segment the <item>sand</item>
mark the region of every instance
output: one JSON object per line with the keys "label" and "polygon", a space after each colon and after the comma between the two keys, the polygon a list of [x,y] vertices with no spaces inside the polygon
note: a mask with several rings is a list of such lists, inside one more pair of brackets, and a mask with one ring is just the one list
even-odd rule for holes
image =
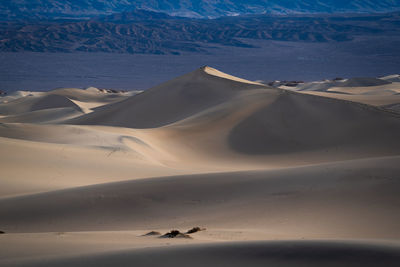
{"label": "sand", "polygon": [[379,78],[359,78],[346,80],[332,81],[312,82],[298,85],[297,87],[284,87],[285,89],[302,93],[307,94],[356,102],[382,108],[392,112],[399,113],[400,95],[400,80],[398,80],[398,75],[390,75],[390,76]]}
{"label": "sand", "polygon": [[177,246],[166,248],[156,248],[136,250],[125,250],[120,252],[96,254],[87,256],[64,258],[53,260],[34,260],[26,264],[22,263],[18,266],[115,266],[127,266],[132,263],[136,266],[188,266],[193,266],[310,266],[396,266],[400,258],[398,247],[389,245],[374,244],[329,242],[324,241],[312,242],[260,242],[244,243],[240,242],[232,244],[216,245],[212,244],[206,245],[195,245]]}
{"label": "sand", "polygon": [[[112,93],[94,88],[83,89],[63,88],[44,93],[18,93],[0,102],[0,232],[0,266],[132,266],[211,266],[397,266],[400,259],[400,179],[400,115],[397,111],[399,87],[395,76],[372,79],[360,78],[341,81],[312,83],[292,88],[277,88],[231,76],[209,67],[202,68],[142,92]],[[206,229],[187,238],[164,238],[143,235],[153,230],[164,234],[174,229],[184,232],[196,226]]]}

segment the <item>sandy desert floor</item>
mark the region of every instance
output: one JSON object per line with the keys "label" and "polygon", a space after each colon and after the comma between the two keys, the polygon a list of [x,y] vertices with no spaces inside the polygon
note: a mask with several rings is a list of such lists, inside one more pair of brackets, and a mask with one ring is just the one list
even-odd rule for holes
{"label": "sandy desert floor", "polygon": [[[142,92],[113,92],[91,88],[85,89],[63,88],[47,92],[18,92],[0,98],[0,232],[0,266],[400,266],[400,78],[396,75],[379,78],[360,78],[273,87],[231,76],[209,67],[202,68]],[[161,235],[175,229],[183,233],[194,227],[200,227],[201,231],[170,238]]]}

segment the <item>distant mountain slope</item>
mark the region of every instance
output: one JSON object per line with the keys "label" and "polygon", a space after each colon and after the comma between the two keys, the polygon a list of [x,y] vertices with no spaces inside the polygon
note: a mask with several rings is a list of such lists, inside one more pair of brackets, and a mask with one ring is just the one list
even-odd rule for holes
{"label": "distant mountain slope", "polygon": [[0,18],[31,18],[32,16],[49,18],[62,17],[84,17],[128,11],[138,8],[165,12],[171,15],[175,15],[191,17],[212,17],[243,14],[249,14],[272,13],[278,14],[297,13],[323,13],[346,12],[383,12],[399,10],[400,6],[400,0],[383,0],[379,1],[365,0],[328,0],[324,1],[316,0],[295,0],[291,1],[285,0],[216,0],[212,1],[202,0],[157,0],[153,1],[141,0],[61,0],[4,0],[0,2]]}
{"label": "distant mountain slope", "polygon": [[204,52],[209,46],[214,44],[244,47],[252,47],[245,39],[316,42],[343,41],[351,40],[359,36],[399,36],[400,13],[394,13],[375,15],[325,15],[281,16],[259,15],[232,17],[227,17],[216,19],[195,19],[171,17],[164,13],[159,13],[140,10],[99,17],[89,20],[26,22],[6,22],[0,23],[0,51],[5,52],[31,51],[38,52],[70,52],[74,51],[161,54],[178,54],[182,52]]}

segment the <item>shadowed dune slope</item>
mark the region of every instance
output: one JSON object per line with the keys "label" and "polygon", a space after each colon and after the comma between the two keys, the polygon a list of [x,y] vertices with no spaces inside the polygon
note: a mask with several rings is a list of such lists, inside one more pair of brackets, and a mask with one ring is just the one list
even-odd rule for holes
{"label": "shadowed dune slope", "polygon": [[150,128],[163,126],[183,119],[233,98],[239,93],[244,90],[269,87],[239,79],[235,80],[230,76],[221,73],[208,67],[204,67],[195,71],[147,90],[118,103],[105,106],[99,108],[94,112],[72,120],[71,124],[105,125],[135,128]]}
{"label": "shadowed dune slope", "polygon": [[296,90],[301,91],[326,91],[331,88],[335,86],[337,82],[331,81],[327,81],[325,82],[314,82],[306,83],[295,88]]}
{"label": "shadowed dune slope", "polygon": [[391,82],[389,81],[377,78],[359,77],[358,78],[354,78],[348,79],[348,80],[341,83],[337,83],[337,86],[340,87],[360,87],[377,86],[390,84]]}
{"label": "shadowed dune slope", "polygon": [[245,119],[233,128],[229,137],[229,141],[232,148],[238,151],[249,154],[267,154],[332,149],[340,149],[345,148],[362,151],[382,151],[397,153],[400,149],[400,143],[398,139],[400,135],[400,116],[365,105],[323,97],[287,92],[279,96],[274,102],[262,108]]}
{"label": "shadowed dune slope", "polygon": [[96,88],[91,87],[86,89],[70,88],[61,88],[50,91],[48,94],[53,95],[57,95],[67,97],[74,100],[85,102],[91,102],[110,103],[119,101],[125,99],[127,94],[133,94],[136,92],[122,93],[111,93],[103,92]]}
{"label": "shadowed dune slope", "polygon": [[[18,266],[111,266],[133,266],[153,266],[226,266],[253,266],[308,267],[333,266],[360,267],[376,267],[380,266],[395,267],[400,260],[400,247],[392,244],[369,243],[342,241],[271,241],[267,242],[241,242],[237,243],[190,245],[165,248],[152,248],[82,256],[52,260],[36,260],[26,264],[19,262]],[[11,264],[8,266],[17,266]]]}
{"label": "shadowed dune slope", "polygon": [[112,92],[102,91],[96,88],[81,89],[75,88],[61,88],[46,92],[20,92],[14,96],[3,98],[0,104],[0,115],[8,116],[0,119],[1,122],[19,123],[60,123],[78,116],[91,112],[97,107],[111,103],[117,102],[127,98],[137,93],[136,91],[128,92]]}
{"label": "shadowed dune slope", "polygon": [[301,84],[293,88],[289,88],[292,90],[299,91],[317,91],[321,92],[332,91],[339,93],[346,94],[363,94],[363,93],[375,90],[375,94],[381,93],[381,91],[386,90],[393,94],[396,90],[390,92],[390,89],[398,89],[399,87],[398,82],[394,81],[390,81],[376,78],[351,78],[353,79],[343,80],[312,82]]}
{"label": "shadowed dune slope", "polygon": [[12,116],[8,116],[4,118],[0,118],[0,123],[54,123],[61,122],[64,120],[74,117],[84,114],[73,107],[68,107],[66,108],[53,108],[41,110],[34,111],[20,114]]}
{"label": "shadowed dune slope", "polygon": [[15,115],[35,111],[47,109],[58,108],[73,108],[78,111],[81,111],[81,108],[72,101],[66,97],[58,95],[51,95],[43,94],[45,95],[33,96],[26,96],[7,103],[0,104],[0,114],[5,115]]}
{"label": "shadowed dune slope", "polygon": [[400,157],[393,157],[342,162],[276,170],[178,176],[139,180],[90,186],[25,196],[0,199],[1,228],[7,232],[29,232],[125,230],[190,227],[194,225],[203,225],[208,228],[243,229],[256,229],[269,232],[271,238],[285,237],[294,239],[303,237],[314,238],[380,238],[395,239],[400,237],[398,226],[400,222],[400,215],[397,211],[400,204],[399,185]]}

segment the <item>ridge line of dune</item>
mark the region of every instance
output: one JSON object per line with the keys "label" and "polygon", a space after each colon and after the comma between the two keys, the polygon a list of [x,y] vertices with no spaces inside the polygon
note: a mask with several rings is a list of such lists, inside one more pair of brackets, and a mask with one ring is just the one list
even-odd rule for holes
{"label": "ridge line of dune", "polygon": [[241,174],[256,174],[280,172],[281,171],[306,170],[310,168],[327,167],[333,167],[337,165],[353,163],[360,163],[377,160],[400,160],[400,155],[395,155],[391,156],[385,156],[362,158],[347,160],[327,162],[308,164],[296,166],[284,167],[269,169],[271,168],[259,169],[233,170],[231,171],[221,171],[207,172],[183,174],[177,174],[161,176],[156,176],[149,178],[142,178],[125,180],[108,182],[78,186],[71,187],[47,191],[26,194],[7,197],[0,197],[0,202],[16,199],[21,199],[50,194],[54,194],[76,190],[80,190],[100,188],[104,187],[129,183],[155,182],[162,181],[166,179],[188,179],[201,177],[209,175],[222,176],[230,174],[240,175]]}
{"label": "ridge line of dune", "polygon": [[385,113],[394,117],[400,118],[400,113],[393,110],[382,107],[372,105],[364,103],[354,101],[345,99],[341,99],[332,97],[330,97],[327,95],[316,95],[301,91],[294,91],[286,89],[280,88],[276,88],[281,90],[285,93],[297,95],[303,95],[312,98],[323,98],[342,103],[353,104],[360,107],[360,108],[364,108],[370,110],[374,110],[376,111]]}
{"label": "ridge line of dune", "polygon": [[238,82],[262,86],[267,87],[265,84],[260,83],[252,81],[235,76],[225,73],[214,68],[208,66],[205,66],[200,68],[200,70],[210,75],[225,79]]}

